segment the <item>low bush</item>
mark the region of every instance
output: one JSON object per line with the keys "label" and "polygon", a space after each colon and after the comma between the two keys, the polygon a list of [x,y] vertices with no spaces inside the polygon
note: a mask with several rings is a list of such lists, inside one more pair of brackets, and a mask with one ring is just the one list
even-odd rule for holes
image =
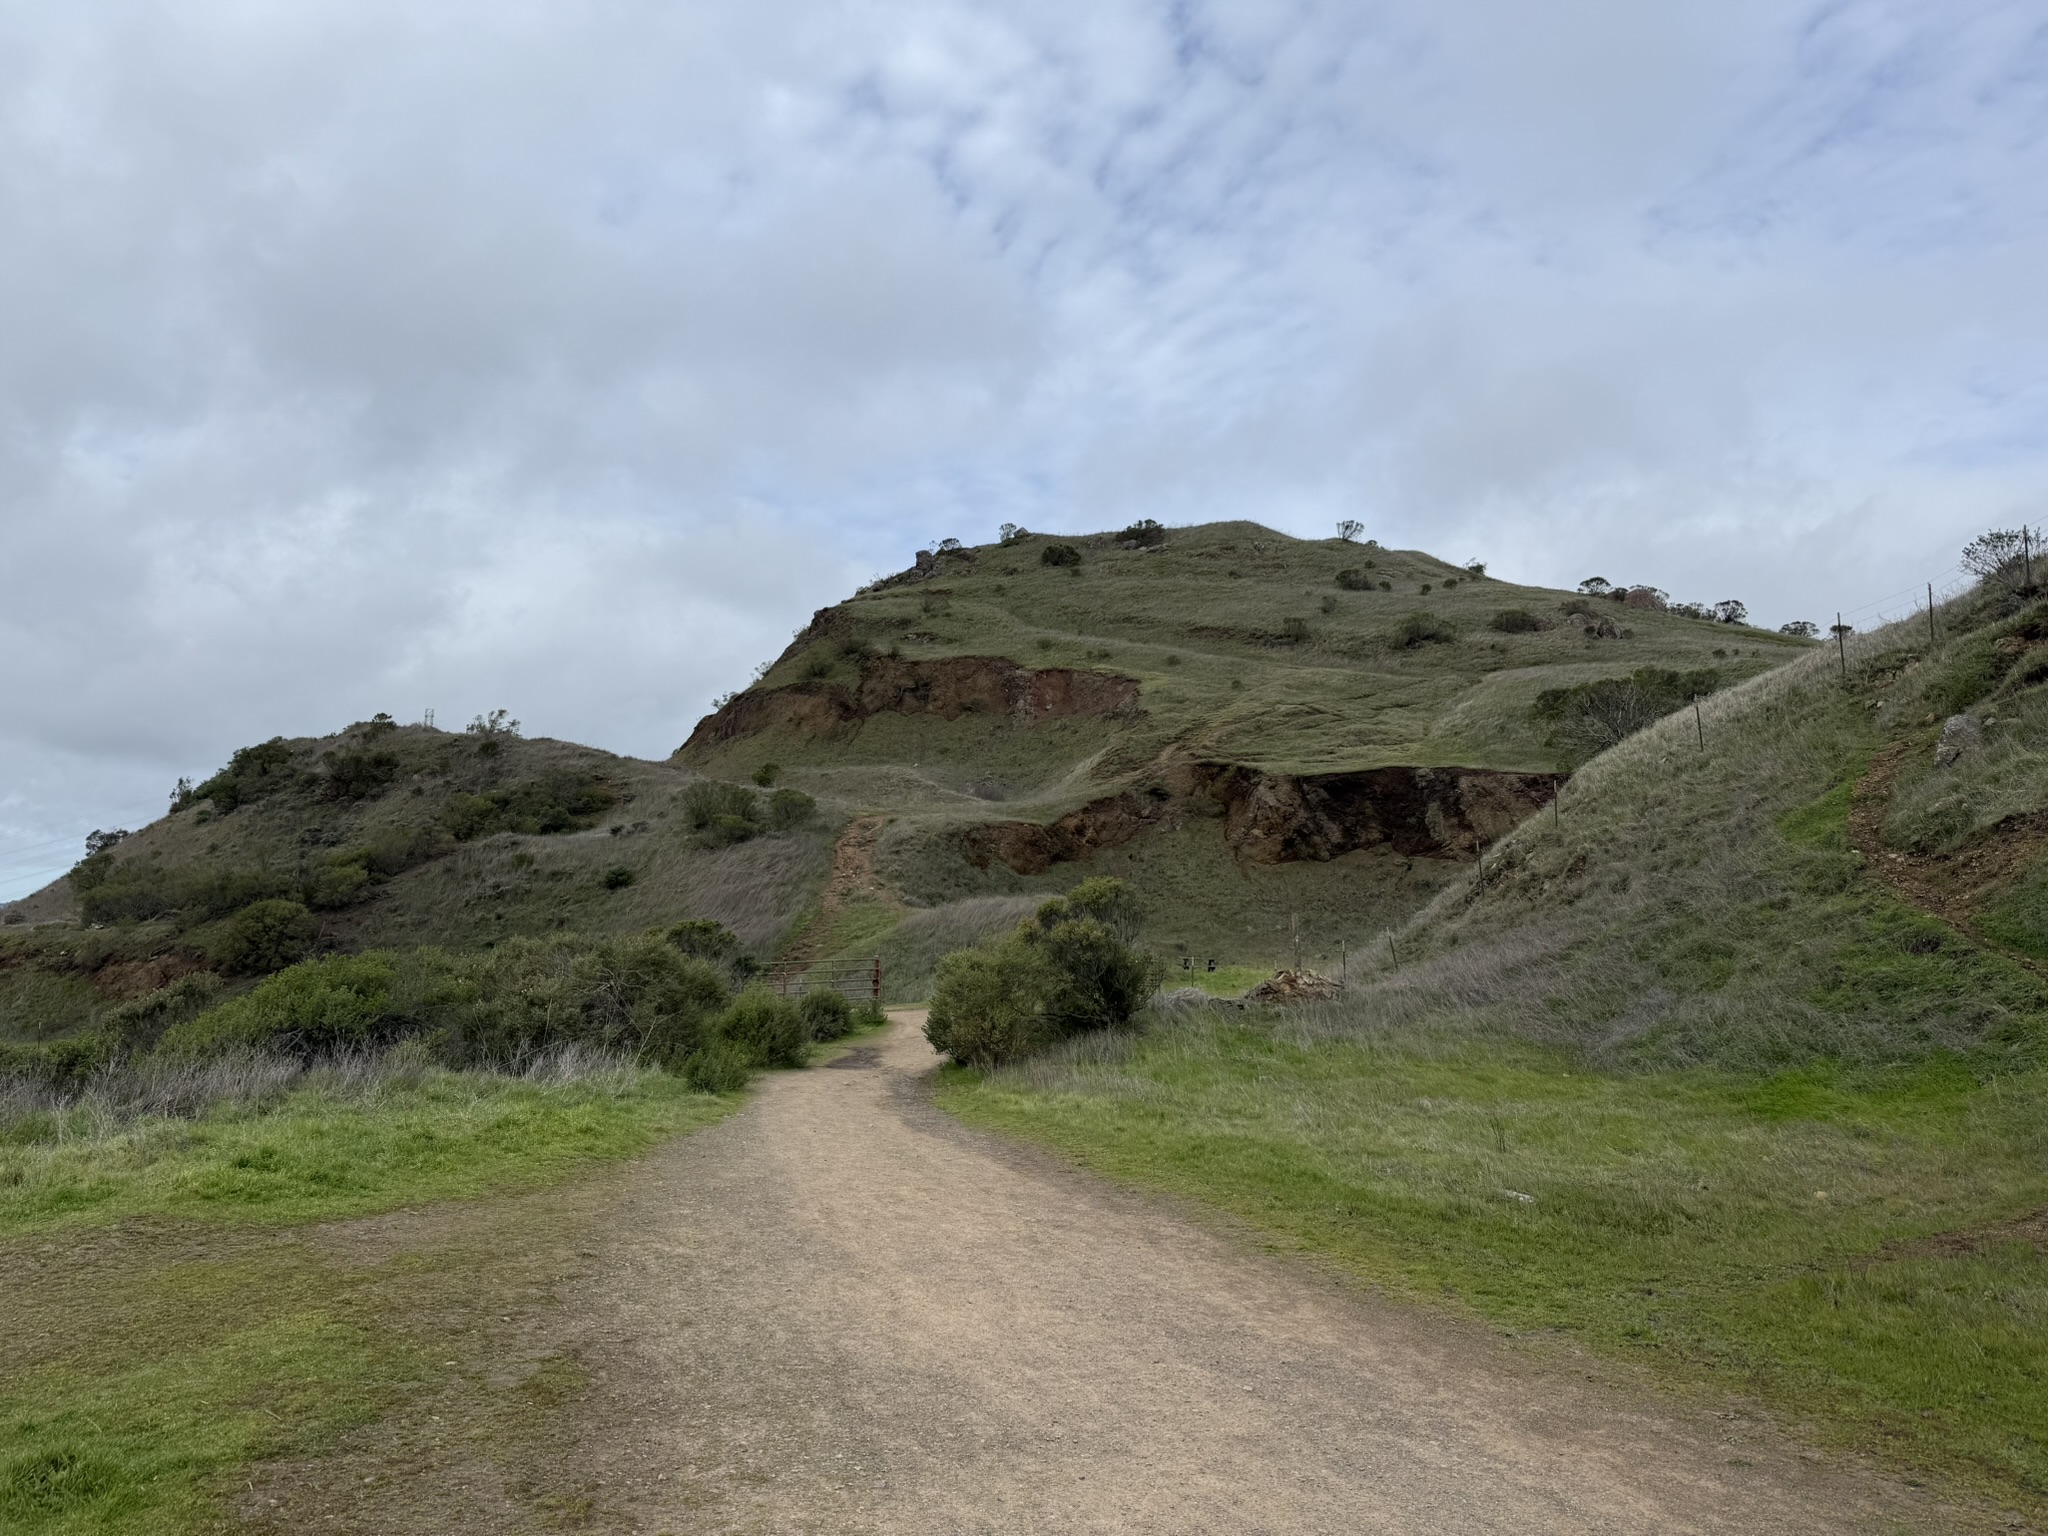
{"label": "low bush", "polygon": [[701,847],[720,847],[747,840],[761,832],[760,797],[752,788],[706,779],[691,785],[681,795],[681,808],[687,828]]}
{"label": "low bush", "polygon": [[291,748],[280,736],[264,743],[239,749],[233,753],[228,765],[190,792],[192,799],[208,799],[216,810],[224,813],[296,784],[301,776],[293,765]]}
{"label": "low bush", "polygon": [[1371,590],[1374,584],[1373,579],[1363,570],[1356,568],[1346,568],[1338,571],[1335,576],[1335,583],[1341,590],[1360,591]]}
{"label": "low bush", "polygon": [[1081,563],[1081,553],[1077,546],[1066,543],[1052,543],[1043,548],[1040,559],[1043,565],[1051,567],[1078,567]]}
{"label": "low bush", "polygon": [[354,802],[371,798],[379,794],[396,780],[402,770],[401,760],[395,753],[358,748],[347,750],[331,750],[322,754],[320,759],[323,775],[320,781],[320,792],[324,799]]}
{"label": "low bush", "polygon": [[458,842],[507,831],[530,835],[554,833],[591,825],[598,814],[614,803],[617,795],[595,775],[562,772],[481,793],[456,795],[445,815],[445,825]]}
{"label": "low bush", "polygon": [[110,1046],[119,1054],[130,1054],[154,1048],[167,1031],[197,1016],[219,999],[223,983],[213,972],[199,972],[178,979],[138,999],[118,1005],[107,1014],[100,1027]]}
{"label": "low bush", "polygon": [[690,1086],[700,1092],[721,1094],[740,1091],[746,1087],[751,1073],[751,1063],[747,1052],[731,1041],[714,1040],[689,1058],[683,1070],[683,1076]]}
{"label": "low bush", "polygon": [[221,971],[230,975],[261,975],[286,968],[307,956],[318,937],[318,924],[307,907],[299,902],[285,899],[264,899],[249,904],[234,915],[212,945],[212,959]]}
{"label": "low bush", "polygon": [[718,1020],[718,1035],[744,1051],[751,1064],[761,1067],[798,1067],[805,1063],[809,1041],[808,1029],[797,1004],[762,987],[750,987],[739,996]]}
{"label": "low bush", "polygon": [[1458,637],[1457,629],[1447,621],[1427,612],[1414,612],[1405,616],[1396,626],[1390,635],[1390,644],[1401,649],[1418,649],[1425,645],[1455,642]]}
{"label": "low bush", "polygon": [[798,1005],[809,1039],[821,1042],[841,1039],[854,1029],[853,1009],[847,999],[837,991],[822,989],[804,993]]}
{"label": "low bush", "polygon": [[1051,898],[1005,938],[951,954],[938,967],[925,1033],[933,1046],[963,1064],[986,1068],[1023,1057],[1077,1034],[1128,1026],[1158,981],[1158,966],[1128,945],[1129,891],[1119,880],[1091,878],[1067,896]]}
{"label": "low bush", "polygon": [[1554,627],[1553,623],[1525,609],[1516,608],[1500,610],[1489,621],[1489,628],[1502,633],[1535,633],[1549,630]]}
{"label": "low bush", "polygon": [[606,891],[614,891],[626,888],[633,884],[637,878],[634,870],[625,866],[615,866],[606,870],[600,878],[600,884]]}
{"label": "low bush", "polygon": [[1121,531],[1117,536],[1118,543],[1133,545],[1144,548],[1158,547],[1166,542],[1167,530],[1154,519],[1146,518],[1138,521]]}

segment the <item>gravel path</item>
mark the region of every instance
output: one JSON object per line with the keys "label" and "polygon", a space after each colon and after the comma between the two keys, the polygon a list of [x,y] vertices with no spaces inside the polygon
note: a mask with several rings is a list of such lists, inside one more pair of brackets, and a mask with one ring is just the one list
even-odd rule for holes
{"label": "gravel path", "polygon": [[592,1514],[640,1532],[1233,1533],[1833,1532],[1960,1528],[1959,1512],[1855,1470],[1809,1461],[1752,1422],[1679,1416],[1460,1323],[1372,1298],[1038,1156],[962,1129],[926,1104],[919,1080],[936,1062],[908,1014],[835,1067],[773,1076],[748,1111],[650,1158],[631,1179],[618,1240],[570,1299],[582,1318],[578,1351],[593,1379],[578,1444],[562,1447],[591,1477]]}

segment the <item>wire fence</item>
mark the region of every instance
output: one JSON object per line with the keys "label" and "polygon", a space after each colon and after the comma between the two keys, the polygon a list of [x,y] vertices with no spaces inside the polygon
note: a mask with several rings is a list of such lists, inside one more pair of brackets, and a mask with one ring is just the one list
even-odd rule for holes
{"label": "wire fence", "polygon": [[803,962],[783,962],[769,966],[761,975],[760,982],[781,997],[799,997],[811,991],[836,991],[853,1003],[880,1004],[882,992],[882,962],[879,954],[866,961],[809,966]]}

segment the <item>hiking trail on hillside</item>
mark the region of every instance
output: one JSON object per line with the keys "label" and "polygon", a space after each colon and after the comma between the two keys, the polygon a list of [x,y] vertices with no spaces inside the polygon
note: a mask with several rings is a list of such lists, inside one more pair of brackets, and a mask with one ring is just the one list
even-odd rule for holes
{"label": "hiking trail on hillside", "polygon": [[1477,1325],[1386,1302],[1307,1265],[1259,1254],[1247,1241],[952,1121],[927,1102],[924,1081],[937,1064],[912,1013],[898,1013],[889,1031],[818,1070],[771,1076],[743,1114],[658,1151],[626,1179],[610,1243],[564,1299],[572,1350],[592,1385],[563,1428],[596,1528],[641,1532],[1160,1533],[1828,1532],[1960,1528],[1959,1511],[1830,1457],[1825,1463],[1746,1415],[1680,1417],[1592,1363],[1507,1346]]}

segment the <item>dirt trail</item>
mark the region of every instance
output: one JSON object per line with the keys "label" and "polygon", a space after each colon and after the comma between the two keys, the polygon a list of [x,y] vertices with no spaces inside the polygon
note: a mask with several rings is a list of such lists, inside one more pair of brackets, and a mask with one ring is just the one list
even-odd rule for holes
{"label": "dirt trail", "polygon": [[632,1175],[617,1229],[625,1234],[569,1297],[590,1382],[577,1443],[561,1447],[589,1479],[595,1525],[641,1532],[1159,1533],[1816,1532],[1962,1528],[1959,1512],[1863,1473],[1810,1463],[1756,1424],[1674,1418],[1606,1384],[1517,1352],[1475,1328],[1376,1300],[1049,1161],[961,1128],[927,1105],[920,1080],[936,1063],[909,1015],[833,1068],[776,1075],[745,1113],[656,1154]]}
{"label": "dirt trail", "polygon": [[862,897],[892,899],[877,877],[875,862],[878,843],[891,818],[873,814],[852,821],[835,844],[817,915],[781,957],[784,963],[810,964],[822,958],[836,921],[849,903]]}

